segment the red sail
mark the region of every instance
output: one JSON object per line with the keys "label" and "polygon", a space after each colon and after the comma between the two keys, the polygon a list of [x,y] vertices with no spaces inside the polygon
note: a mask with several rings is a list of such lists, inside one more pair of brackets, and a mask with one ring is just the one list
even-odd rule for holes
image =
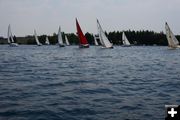
{"label": "red sail", "polygon": [[76,18],[76,22],[77,32],[80,42],[81,45],[87,45],[88,43],[88,42],[82,31],[78,22]]}

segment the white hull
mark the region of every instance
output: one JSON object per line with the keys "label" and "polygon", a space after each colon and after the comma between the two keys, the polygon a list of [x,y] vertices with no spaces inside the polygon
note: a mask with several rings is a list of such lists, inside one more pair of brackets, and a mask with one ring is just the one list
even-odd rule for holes
{"label": "white hull", "polygon": [[173,50],[174,49],[180,49],[180,46],[179,45],[174,47],[169,46],[169,49]]}
{"label": "white hull", "polygon": [[103,46],[100,48],[105,49],[113,49],[113,45],[112,47],[105,47]]}
{"label": "white hull", "polygon": [[82,44],[78,46],[80,47],[78,48],[89,48],[89,44]]}
{"label": "white hull", "polygon": [[12,47],[17,47],[19,45],[16,43],[9,43],[9,46]]}
{"label": "white hull", "polygon": [[37,46],[42,46],[42,44],[37,44]]}
{"label": "white hull", "polygon": [[65,47],[65,45],[63,44],[58,44],[60,48],[61,47]]}

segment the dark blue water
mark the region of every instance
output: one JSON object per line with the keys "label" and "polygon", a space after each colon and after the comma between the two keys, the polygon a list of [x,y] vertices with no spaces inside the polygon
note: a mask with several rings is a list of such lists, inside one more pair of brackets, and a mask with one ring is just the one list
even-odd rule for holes
{"label": "dark blue water", "polygon": [[1,45],[0,48],[0,120],[82,120],[162,120],[165,118],[165,104],[180,104],[180,50],[168,50],[167,47],[123,47],[117,46],[113,49],[103,49],[93,46],[88,49],[80,49],[76,46],[61,48],[57,46],[43,46],[39,47],[35,46],[28,46],[10,47]]}

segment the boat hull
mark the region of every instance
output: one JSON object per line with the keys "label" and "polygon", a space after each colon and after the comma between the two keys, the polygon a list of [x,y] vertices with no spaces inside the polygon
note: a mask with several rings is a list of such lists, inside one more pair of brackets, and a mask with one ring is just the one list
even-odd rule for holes
{"label": "boat hull", "polygon": [[19,45],[16,43],[10,43],[9,46],[12,47],[17,47]]}
{"label": "boat hull", "polygon": [[37,44],[37,46],[42,46],[42,44]]}
{"label": "boat hull", "polygon": [[79,45],[79,48],[89,48],[89,44],[81,45],[83,44]]}
{"label": "boat hull", "polygon": [[104,47],[104,46],[101,48],[106,49],[113,49],[114,47],[113,46],[109,47]]}
{"label": "boat hull", "polygon": [[59,44],[59,47],[65,47],[65,45],[61,44]]}
{"label": "boat hull", "polygon": [[172,46],[174,47],[170,46],[169,47],[170,50],[179,49],[180,48],[179,44],[178,46]]}
{"label": "boat hull", "polygon": [[131,45],[123,45],[120,47],[131,47]]}

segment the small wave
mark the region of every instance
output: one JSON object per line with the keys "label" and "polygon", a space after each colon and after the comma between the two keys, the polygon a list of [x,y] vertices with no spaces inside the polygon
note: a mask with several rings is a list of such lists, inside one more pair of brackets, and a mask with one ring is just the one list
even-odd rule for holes
{"label": "small wave", "polygon": [[97,113],[97,112],[91,109],[85,108],[75,108],[70,110],[64,109],[65,114],[66,113],[72,115],[79,116],[81,116],[84,115],[82,116],[87,115],[96,115]]}
{"label": "small wave", "polygon": [[101,94],[101,93],[105,94],[109,94],[113,93],[113,91],[109,89],[105,88],[98,88],[96,89],[82,89],[81,88],[80,93],[85,94]]}

